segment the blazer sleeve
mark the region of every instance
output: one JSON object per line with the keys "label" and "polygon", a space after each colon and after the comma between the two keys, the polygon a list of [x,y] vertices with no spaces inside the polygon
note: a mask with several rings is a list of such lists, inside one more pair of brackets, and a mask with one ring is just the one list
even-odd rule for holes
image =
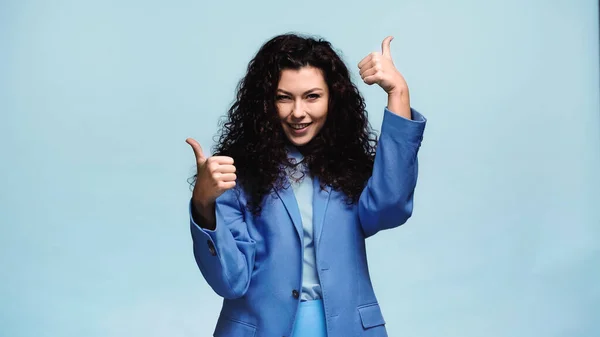
{"label": "blazer sleeve", "polygon": [[213,231],[203,228],[195,221],[202,221],[193,217],[191,199],[189,203],[189,210],[191,234],[193,242],[193,250],[196,262],[203,276],[214,291],[219,295],[228,299],[243,297],[249,286],[255,258],[255,242],[249,235],[240,203],[235,189],[230,189],[216,199],[216,227]]}
{"label": "blazer sleeve", "polygon": [[402,225],[411,217],[413,208],[413,196],[418,174],[418,164],[417,155],[421,144],[426,123],[426,118],[415,110],[411,108],[412,120],[407,119],[393,113],[385,108],[381,132],[377,146],[373,172],[360,196],[358,204],[358,213],[361,226],[365,237],[371,236],[381,230],[388,229]]}

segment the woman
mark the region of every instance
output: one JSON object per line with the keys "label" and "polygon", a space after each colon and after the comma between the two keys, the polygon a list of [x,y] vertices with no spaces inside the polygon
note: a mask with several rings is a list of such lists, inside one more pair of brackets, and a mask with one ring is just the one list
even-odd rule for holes
{"label": "woman", "polygon": [[212,289],[225,299],[213,336],[267,336],[386,336],[385,322],[371,284],[365,250],[365,239],[382,230],[400,226],[412,215],[413,194],[417,178],[417,157],[426,121],[424,117],[410,107],[409,92],[405,80],[394,66],[390,52],[391,36],[382,41],[382,53],[371,53],[358,64],[360,76],[368,85],[376,83],[389,94],[379,141],[369,126],[363,98],[351,81],[348,69],[327,41],[287,34],[275,37],[263,45],[249,65],[246,76],[240,82],[235,103],[231,106],[213,157],[206,157],[196,140],[186,139],[195,152],[197,166],[193,195],[189,204],[194,253],[198,267]]}

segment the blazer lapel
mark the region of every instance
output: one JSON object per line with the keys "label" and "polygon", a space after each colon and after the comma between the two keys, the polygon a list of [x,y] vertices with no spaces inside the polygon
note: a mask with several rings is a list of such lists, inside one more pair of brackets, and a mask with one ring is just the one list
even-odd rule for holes
{"label": "blazer lapel", "polygon": [[330,186],[325,186],[325,189],[321,189],[319,180],[316,176],[313,179],[313,230],[314,234],[315,246],[319,244],[323,227],[324,219],[331,193],[331,189]]}
{"label": "blazer lapel", "polygon": [[303,231],[301,216],[297,201],[294,195],[293,189],[287,180],[286,181],[287,187],[280,190],[274,189],[277,194],[282,201],[286,210],[292,221],[301,243],[303,241],[304,234]]}

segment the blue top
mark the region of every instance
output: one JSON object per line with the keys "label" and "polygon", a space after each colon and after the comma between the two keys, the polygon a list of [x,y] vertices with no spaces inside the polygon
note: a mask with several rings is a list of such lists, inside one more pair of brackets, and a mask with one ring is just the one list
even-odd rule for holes
{"label": "blue top", "polygon": [[288,146],[287,149],[289,158],[293,160],[292,162],[298,163],[295,170],[291,169],[287,170],[288,179],[293,189],[294,195],[297,201],[301,217],[303,232],[303,244],[304,248],[301,299],[305,301],[319,299],[321,298],[321,291],[316,266],[316,261],[314,245],[313,224],[313,212],[312,208],[313,196],[313,182],[307,168],[303,162],[303,155],[293,146]]}

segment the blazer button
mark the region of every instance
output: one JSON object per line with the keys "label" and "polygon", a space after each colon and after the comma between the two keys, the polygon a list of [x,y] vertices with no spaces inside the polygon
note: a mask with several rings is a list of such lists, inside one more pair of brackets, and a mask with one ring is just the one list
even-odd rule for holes
{"label": "blazer button", "polygon": [[207,240],[208,247],[209,251],[212,256],[216,256],[216,250],[214,246],[214,245],[211,240]]}
{"label": "blazer button", "polygon": [[292,292],[292,296],[296,299],[300,298],[299,297],[299,292],[297,290],[293,290]]}

